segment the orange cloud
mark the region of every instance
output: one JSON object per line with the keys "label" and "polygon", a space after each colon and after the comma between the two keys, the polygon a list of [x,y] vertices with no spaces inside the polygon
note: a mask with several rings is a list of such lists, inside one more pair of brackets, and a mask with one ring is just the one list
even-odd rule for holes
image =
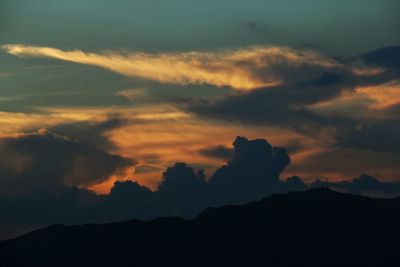
{"label": "orange cloud", "polygon": [[[222,87],[226,86],[239,90],[251,90],[257,88],[278,85],[281,81],[274,71],[267,73],[269,69],[280,64],[287,66],[300,66],[304,64],[319,66],[329,68],[338,66],[337,62],[311,51],[300,51],[284,47],[259,46],[233,50],[222,50],[210,52],[197,52],[156,53],[130,52],[120,53],[109,51],[98,53],[88,53],[80,50],[66,51],[50,47],[30,46],[16,44],[2,46],[9,54],[22,57],[36,57],[51,58],[76,63],[97,66],[127,76],[157,81],[161,83],[186,85],[191,84],[207,84]],[[265,72],[265,75],[256,75],[261,71]]]}
{"label": "orange cloud", "polygon": [[362,95],[367,97],[373,101],[373,103],[370,107],[373,109],[384,109],[397,104],[400,104],[400,83],[397,81],[391,81],[393,82],[386,83],[381,85],[375,86],[362,87],[356,88],[356,94]]}
{"label": "orange cloud", "polygon": [[[199,152],[204,148],[222,145],[232,148],[232,143],[238,134],[252,138],[266,138],[271,142],[277,145],[285,146],[295,139],[301,138],[306,139],[295,133],[277,128],[261,126],[245,127],[239,125],[214,123],[200,120],[193,117],[187,117],[176,120],[172,119],[160,121],[149,121],[144,124],[140,124],[135,123],[110,131],[107,135],[118,148],[112,152],[123,156],[138,159],[135,169],[134,179],[140,183],[150,187],[155,190],[159,182],[165,169],[176,162],[183,161],[198,168],[204,168],[208,176],[212,174],[216,168],[226,163],[224,159],[211,158]],[[307,146],[309,141],[303,141]]]}
{"label": "orange cloud", "polygon": [[360,117],[368,116],[372,118],[387,116],[378,111],[386,109],[392,106],[400,104],[400,85],[399,81],[392,81],[387,83],[377,85],[356,87],[354,91],[346,92],[336,98],[327,101],[321,102],[309,106],[307,107],[317,112],[341,114],[345,116]]}
{"label": "orange cloud", "polygon": [[[32,114],[16,114],[10,113],[0,116],[8,124],[13,121],[16,127],[22,130],[37,127],[49,127],[62,123],[78,121],[101,121],[107,118],[107,113],[120,114],[129,122],[120,127],[109,131],[104,134],[115,144],[115,148],[108,152],[136,160],[135,166],[131,166],[111,176],[98,184],[92,184],[88,187],[98,193],[107,194],[116,181],[127,180],[134,180],[155,190],[162,177],[162,172],[169,166],[178,161],[183,161],[197,168],[204,168],[209,176],[213,173],[215,169],[225,163],[225,159],[211,158],[199,152],[203,149],[222,145],[231,147],[233,141],[238,134],[252,138],[266,138],[270,142],[279,146],[290,147],[293,140],[301,143],[301,150],[291,153],[294,167],[303,159],[317,152],[319,148],[325,140],[316,140],[302,136],[291,131],[272,127],[258,126],[243,126],[239,124],[223,124],[219,122],[205,121],[185,113],[170,105],[153,105],[151,106],[123,108],[119,107],[96,108],[62,107],[41,109],[42,114],[38,115]],[[20,165],[10,165],[17,171],[30,163],[29,159],[20,159]],[[73,171],[72,176],[85,176],[79,168]],[[291,174],[290,169],[281,176],[284,178]]]}

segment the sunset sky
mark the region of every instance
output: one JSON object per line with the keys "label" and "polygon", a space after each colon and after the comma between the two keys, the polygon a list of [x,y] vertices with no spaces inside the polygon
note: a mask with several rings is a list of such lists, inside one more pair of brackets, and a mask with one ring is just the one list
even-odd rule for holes
{"label": "sunset sky", "polygon": [[[197,169],[204,169],[208,177],[232,155],[232,143],[237,136],[266,139],[275,146],[285,147],[291,158],[291,164],[281,175],[281,180],[296,174],[309,183],[318,178],[331,181],[349,180],[364,173],[377,177],[382,181],[400,181],[400,2],[396,0],[340,0],[332,1],[310,0],[212,0],[115,0],[0,0],[0,9],[0,196],[17,195],[58,185],[88,188],[98,193],[108,193],[116,180],[133,180],[156,190],[165,169],[177,162],[184,162]],[[2,177],[19,177],[42,159],[50,169],[43,173],[62,177],[57,181],[47,182],[50,177],[27,181],[25,188],[17,188],[16,183]],[[49,162],[45,156],[61,153],[66,157]],[[74,143],[58,147],[51,144],[63,142]]]}

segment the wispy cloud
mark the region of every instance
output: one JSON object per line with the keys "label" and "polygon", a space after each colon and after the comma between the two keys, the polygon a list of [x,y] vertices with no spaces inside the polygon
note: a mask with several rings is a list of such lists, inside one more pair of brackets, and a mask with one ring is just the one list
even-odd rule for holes
{"label": "wispy cloud", "polygon": [[147,96],[146,91],[144,88],[136,88],[132,89],[128,89],[122,90],[116,93],[115,95],[118,96],[125,98],[129,100],[133,100],[142,99],[146,97]]}
{"label": "wispy cloud", "polygon": [[296,50],[285,47],[257,46],[234,50],[221,50],[209,52],[201,52],[197,51],[187,52],[163,53],[124,52],[106,51],[98,53],[90,53],[79,50],[67,51],[49,47],[31,46],[16,44],[2,46],[4,50],[10,54],[21,57],[32,57],[51,58],[71,62],[101,67],[123,75],[157,81],[161,83],[186,85],[191,84],[207,84],[219,87],[229,87],[239,90],[247,90],[276,85],[282,82],[282,68],[297,68],[306,66],[313,67],[331,68],[339,66],[337,62],[312,51],[306,50]]}

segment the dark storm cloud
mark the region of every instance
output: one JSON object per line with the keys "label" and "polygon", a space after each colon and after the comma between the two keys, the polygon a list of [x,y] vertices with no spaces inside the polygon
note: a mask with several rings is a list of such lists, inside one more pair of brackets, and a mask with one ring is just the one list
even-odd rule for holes
{"label": "dark storm cloud", "polygon": [[379,121],[371,122],[363,125],[359,125],[356,127],[337,137],[337,141],[336,145],[340,147],[351,148],[366,149],[371,151],[392,153],[400,155],[400,144],[399,140],[400,136],[400,120],[383,120]]}
{"label": "dark storm cloud", "polygon": [[0,195],[7,195],[19,194],[42,190],[56,191],[60,188],[66,186],[74,186],[89,185],[103,181],[113,174],[133,164],[132,160],[113,155],[90,145],[48,132],[43,129],[36,133],[25,134],[14,137],[4,138],[0,140],[0,156],[2,159],[0,166]]}
{"label": "dark storm cloud", "polygon": [[109,118],[99,122],[88,121],[60,124],[55,126],[49,129],[53,133],[69,137],[75,140],[78,140],[87,144],[100,148],[107,150],[114,147],[114,144],[104,135],[109,131],[123,126],[127,124],[128,120],[118,115],[112,115],[112,114],[107,117]]}
{"label": "dark storm cloud", "polygon": [[361,54],[357,58],[362,64],[368,67],[374,67],[380,69],[381,71],[379,74],[368,77],[369,76],[364,76],[360,79],[357,80],[358,83],[366,85],[371,84],[377,85],[395,80],[399,80],[400,76],[400,45],[395,46],[384,47],[371,51]]}
{"label": "dark storm cloud", "polygon": [[216,170],[210,181],[210,185],[220,198],[221,203],[228,202],[232,203],[249,201],[254,198],[259,198],[266,194],[270,189],[275,189],[277,185],[281,183],[279,180],[279,175],[286,167],[290,163],[290,159],[284,148],[278,147],[273,147],[265,140],[260,139],[254,140],[249,140],[243,137],[238,137],[233,144],[234,148],[234,156],[227,164]]}
{"label": "dark storm cloud", "polygon": [[150,190],[146,187],[141,185],[136,182],[128,181],[124,181],[122,182],[115,182],[114,186],[111,191],[110,195],[108,197],[108,201],[113,202],[121,203],[124,202],[134,202],[142,200],[151,197],[152,191]]}
{"label": "dark storm cloud", "polygon": [[[306,108],[306,105],[315,103],[339,94],[340,89],[333,85],[332,86],[317,87],[301,85],[298,87],[279,87],[256,90],[245,94],[229,96],[220,100],[214,101],[196,101],[187,106],[188,110],[203,117],[212,118],[229,121],[236,121],[251,124],[256,124],[273,125],[293,129],[300,132],[315,132],[324,127],[336,127],[344,125],[354,125],[353,119],[339,116],[328,116],[316,113]],[[314,79],[305,83],[315,83]]]}
{"label": "dark storm cloud", "polygon": [[400,71],[400,45],[397,46],[385,47],[372,51],[362,54],[361,57],[362,59],[366,64],[385,68],[389,70],[393,70]]}

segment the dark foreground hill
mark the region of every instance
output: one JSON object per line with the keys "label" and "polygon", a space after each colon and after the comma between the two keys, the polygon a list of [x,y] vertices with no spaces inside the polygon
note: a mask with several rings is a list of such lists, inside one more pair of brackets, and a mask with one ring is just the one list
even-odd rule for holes
{"label": "dark foreground hill", "polygon": [[67,226],[55,225],[12,240],[0,242],[0,266],[69,266],[265,266],[400,266],[400,199],[374,199],[334,192],[327,189],[315,189],[305,192],[297,192],[281,195],[275,195],[260,201],[241,206],[231,206],[207,209],[194,220],[185,220],[177,218],[164,218],[147,222],[135,221],[98,225]]}

